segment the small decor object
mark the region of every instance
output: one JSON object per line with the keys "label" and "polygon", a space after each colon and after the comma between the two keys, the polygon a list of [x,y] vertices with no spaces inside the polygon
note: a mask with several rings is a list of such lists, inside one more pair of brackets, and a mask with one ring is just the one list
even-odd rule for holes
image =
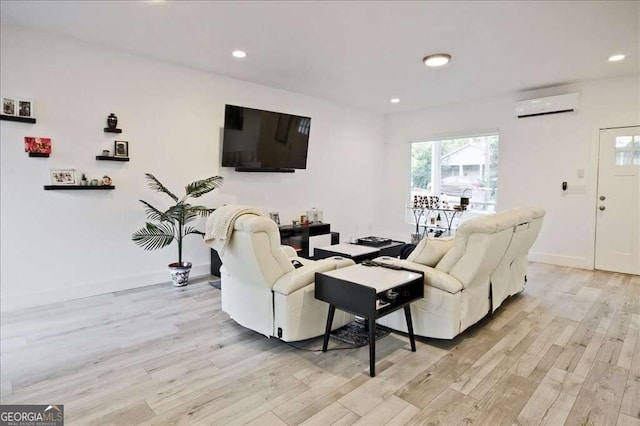
{"label": "small decor object", "polygon": [[222,185],[223,177],[215,176],[193,182],[185,187],[186,194],[180,198],[167,189],[156,177],[147,172],[146,177],[150,188],[155,191],[164,193],[175,202],[163,211],[142,200],[139,201],[144,205],[148,221],[143,227],[132,234],[131,238],[134,243],[146,250],[154,250],[163,248],[176,241],[178,248],[178,260],[168,265],[171,273],[173,286],[180,287],[188,285],[188,277],[191,266],[191,262],[184,262],[182,258],[183,238],[191,234],[205,235],[189,223],[195,221],[198,216],[203,217],[209,216],[214,210],[200,205],[192,205],[187,202],[191,198],[197,198],[208,193]]}
{"label": "small decor object", "polygon": [[307,211],[307,216],[310,223],[322,223],[323,219],[323,212],[315,207],[314,206],[311,210]]}
{"label": "small decor object", "polygon": [[308,220],[306,215],[301,215],[300,220],[301,225],[305,226],[309,224]]}
{"label": "small decor object", "polygon": [[108,150],[103,150],[102,152],[102,156],[108,157],[109,155],[110,157],[110,151]]}
{"label": "small decor object", "polygon": [[114,146],[114,157],[118,157],[125,158],[129,156],[128,146],[128,142],[126,141],[115,141]]}
{"label": "small decor object", "polygon": [[118,120],[117,116],[113,113],[109,113],[111,114],[107,117],[107,128],[113,130],[115,130],[117,127]]}
{"label": "small decor object", "polygon": [[99,184],[99,180],[97,179],[92,179],[90,182],[90,186],[98,186]]}
{"label": "small decor object", "polygon": [[373,236],[370,236],[366,237],[358,238],[357,241],[358,244],[363,245],[375,247],[387,244],[391,242],[392,240],[388,238]]}
{"label": "small decor object", "polygon": [[51,138],[29,137],[24,137],[25,145],[25,152],[31,153],[50,154],[51,152]]}
{"label": "small decor object", "polygon": [[3,97],[2,100],[2,113],[6,115],[15,116],[17,111],[16,103],[16,99],[7,98]]}
{"label": "small decor object", "polygon": [[270,218],[279,226],[280,226],[280,220],[279,213],[275,212],[271,212],[273,213],[269,213]]}
{"label": "small decor object", "polygon": [[106,175],[102,177],[102,184],[105,185],[111,185],[112,183],[112,181],[110,177]]}
{"label": "small decor object", "polygon": [[292,222],[292,226],[295,227],[299,226],[300,222],[297,220],[293,220]]}
{"label": "small decor object", "polygon": [[76,185],[75,170],[73,169],[52,169],[50,173],[51,179],[51,185]]}
{"label": "small decor object", "polygon": [[18,103],[18,116],[21,117],[29,118],[33,117],[33,109],[32,102],[27,100],[19,100]]}
{"label": "small decor object", "polygon": [[82,186],[86,186],[88,185],[88,181],[85,174],[82,174],[82,176],[80,180],[80,185]]}

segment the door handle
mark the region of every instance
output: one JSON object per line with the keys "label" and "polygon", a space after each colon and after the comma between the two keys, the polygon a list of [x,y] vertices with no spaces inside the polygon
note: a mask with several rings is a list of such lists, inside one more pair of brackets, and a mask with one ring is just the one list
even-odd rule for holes
{"label": "door handle", "polygon": [[602,201],[606,200],[606,197],[602,195],[598,198]]}
{"label": "door handle", "polygon": [[601,205],[600,207],[599,205],[599,210],[602,211],[603,211],[607,208],[605,206]]}

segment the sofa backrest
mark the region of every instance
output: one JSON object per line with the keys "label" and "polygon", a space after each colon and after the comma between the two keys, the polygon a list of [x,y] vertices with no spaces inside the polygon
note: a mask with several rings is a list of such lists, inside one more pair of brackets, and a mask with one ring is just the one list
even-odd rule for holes
{"label": "sofa backrest", "polygon": [[538,207],[524,207],[513,210],[515,214],[518,214],[520,221],[506,255],[505,256],[505,263],[508,263],[509,268],[510,296],[523,290],[526,280],[526,274],[528,262],[528,253],[539,235],[545,214],[545,210]]}
{"label": "sofa backrest", "polygon": [[234,276],[234,279],[253,283],[255,285],[263,285],[271,288],[276,280],[286,273],[295,269],[290,260],[282,249],[279,230],[275,222],[268,218],[251,214],[245,214],[238,217],[235,222],[232,235],[221,257],[225,271]]}
{"label": "sofa backrest", "polygon": [[503,256],[506,250],[512,235],[515,219],[514,215],[503,213],[489,215],[481,216],[467,220],[458,228],[452,247],[436,266],[436,269],[453,276],[461,282],[464,288],[474,284],[486,283],[488,289],[489,276]]}

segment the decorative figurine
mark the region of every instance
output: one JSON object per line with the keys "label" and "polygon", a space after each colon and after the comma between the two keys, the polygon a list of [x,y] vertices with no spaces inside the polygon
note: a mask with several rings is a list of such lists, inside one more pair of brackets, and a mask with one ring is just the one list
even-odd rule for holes
{"label": "decorative figurine", "polygon": [[85,174],[82,174],[81,180],[80,181],[80,185],[82,186],[86,186],[88,185],[88,181]]}
{"label": "decorative figurine", "polygon": [[108,116],[107,121],[107,125],[109,129],[116,129],[118,121],[118,120],[117,116],[113,113],[112,113]]}

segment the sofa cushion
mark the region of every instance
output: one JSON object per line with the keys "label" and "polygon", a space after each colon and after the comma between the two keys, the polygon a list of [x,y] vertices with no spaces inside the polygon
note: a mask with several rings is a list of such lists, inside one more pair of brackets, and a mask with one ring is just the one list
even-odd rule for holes
{"label": "sofa cushion", "polygon": [[434,267],[442,258],[453,245],[454,238],[427,238],[422,239],[418,245],[408,257],[407,260],[427,266]]}

